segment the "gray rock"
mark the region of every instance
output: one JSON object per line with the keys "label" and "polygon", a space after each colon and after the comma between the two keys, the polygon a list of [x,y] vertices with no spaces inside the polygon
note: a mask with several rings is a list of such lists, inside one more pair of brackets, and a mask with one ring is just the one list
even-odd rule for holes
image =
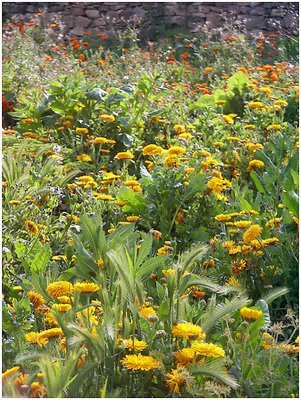
{"label": "gray rock", "polygon": [[78,27],[76,27],[70,31],[70,34],[77,36],[83,36],[85,32],[85,29]]}
{"label": "gray rock", "polygon": [[254,17],[256,16],[252,16],[246,23],[246,28],[247,30],[258,29],[262,29],[266,28],[266,21],[264,17],[260,16]]}
{"label": "gray rock", "polygon": [[92,19],[98,18],[100,14],[98,10],[96,9],[88,9],[85,11],[85,15],[89,18],[93,18]]}
{"label": "gray rock", "polygon": [[74,20],[74,26],[77,28],[87,28],[90,24],[91,20],[87,18],[82,16],[77,16]]}
{"label": "gray rock", "polygon": [[265,9],[262,7],[254,7],[256,8],[252,8],[250,11],[250,15],[264,15],[265,13]]}
{"label": "gray rock", "polygon": [[271,15],[271,16],[278,17],[283,17],[285,15],[285,11],[281,9],[277,8],[273,9],[272,8]]}
{"label": "gray rock", "polygon": [[74,19],[72,15],[64,15],[62,19],[63,24],[64,24],[69,28],[73,28],[74,26]]}
{"label": "gray rock", "polygon": [[186,24],[186,18],[182,16],[172,16],[168,19],[170,24],[173,24],[179,26],[185,26]]}
{"label": "gray rock", "polygon": [[144,18],[146,13],[144,9],[140,7],[135,7],[133,10],[133,14],[137,16],[139,18]]}
{"label": "gray rock", "polygon": [[32,5],[30,5],[26,7],[26,11],[30,13],[32,13],[36,11],[35,7]]}
{"label": "gray rock", "polygon": [[[84,10],[83,7],[72,7],[71,10],[72,15],[75,16],[82,16],[84,14]],[[76,4],[78,4],[77,2]]]}

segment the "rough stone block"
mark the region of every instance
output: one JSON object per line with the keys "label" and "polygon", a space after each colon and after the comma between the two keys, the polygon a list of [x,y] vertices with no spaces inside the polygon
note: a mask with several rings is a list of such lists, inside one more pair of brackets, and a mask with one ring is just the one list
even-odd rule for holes
{"label": "rough stone block", "polygon": [[252,16],[246,23],[246,28],[247,30],[258,29],[262,29],[266,28],[266,21],[264,17],[260,16]]}
{"label": "rough stone block", "polygon": [[77,16],[74,20],[74,26],[77,28],[87,28],[90,24],[91,20],[87,18],[82,16]]}
{"label": "rough stone block", "polygon": [[64,15],[62,19],[63,24],[64,24],[69,28],[73,28],[74,26],[74,19],[72,15]]}
{"label": "rough stone block", "polygon": [[278,17],[283,17],[285,15],[285,11],[281,9],[277,8],[273,9],[272,8],[271,15],[271,16]]}
{"label": "rough stone block", "polygon": [[133,10],[133,14],[137,16],[139,18],[144,18],[146,13],[144,9],[140,7],[135,7]]}
{"label": "rough stone block", "polygon": [[96,9],[88,9],[85,11],[85,15],[89,18],[93,18],[92,19],[98,18],[100,14],[98,10]]}

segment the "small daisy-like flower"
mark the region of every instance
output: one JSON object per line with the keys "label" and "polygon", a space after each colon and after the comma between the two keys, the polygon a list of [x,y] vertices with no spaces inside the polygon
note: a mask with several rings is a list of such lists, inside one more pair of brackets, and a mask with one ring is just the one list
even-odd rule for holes
{"label": "small daisy-like flower", "polygon": [[206,335],[205,334],[202,330],[202,328],[198,326],[191,323],[186,322],[182,322],[173,326],[172,331],[173,336],[188,339],[204,339]]}
{"label": "small daisy-like flower", "polygon": [[220,347],[212,343],[207,343],[196,341],[192,344],[191,348],[195,351],[197,355],[201,355],[209,357],[224,357],[225,353],[225,351]]}
{"label": "small daisy-like flower", "polygon": [[33,236],[36,236],[39,232],[38,226],[32,221],[31,220],[27,220],[25,224],[25,228],[28,233]]}
{"label": "small daisy-like flower", "polygon": [[137,355],[128,355],[123,358],[120,362],[123,366],[124,365],[127,369],[137,371],[149,371],[153,369],[158,369],[160,366],[160,362],[154,358],[150,356],[146,356],[139,354]]}
{"label": "small daisy-like flower", "polygon": [[249,163],[248,168],[247,166],[246,172],[250,172],[257,168],[261,168],[265,166],[264,162],[263,162],[259,160],[251,160]]}
{"label": "small daisy-like flower", "polygon": [[263,313],[261,310],[258,310],[246,307],[243,307],[240,311],[241,316],[248,322],[253,322],[257,320],[262,317]]}
{"label": "small daisy-like flower", "polygon": [[69,304],[63,303],[65,304],[59,303],[61,304],[53,304],[52,309],[56,310],[57,311],[65,313],[66,312],[70,311],[72,308],[71,304]]}
{"label": "small daisy-like flower", "polygon": [[115,117],[113,115],[109,115],[103,114],[104,115],[100,115],[100,119],[103,121],[108,122],[113,122],[115,121]]}
{"label": "small daisy-like flower", "polygon": [[74,284],[74,291],[77,292],[85,293],[87,294],[96,292],[101,289],[100,288],[97,284],[93,283],[84,282],[80,283],[79,282]]}
{"label": "small daisy-like flower", "polygon": [[34,307],[38,307],[44,304],[44,299],[42,295],[41,295],[37,292],[33,291],[29,291],[27,295],[30,301],[33,305]]}
{"label": "small daisy-like flower", "polygon": [[258,225],[251,225],[249,229],[244,233],[243,238],[244,242],[248,244],[249,243],[251,243],[251,241],[259,237],[262,231],[262,228]]}
{"label": "small daisy-like flower", "polygon": [[133,159],[134,157],[134,156],[131,152],[127,151],[128,152],[120,152],[116,154],[114,158],[119,160],[122,159]]}
{"label": "small daisy-like flower", "polygon": [[64,336],[64,334],[61,328],[53,328],[51,329],[45,330],[40,332],[39,334],[41,339],[46,338],[50,338],[55,337]]}
{"label": "small daisy-like flower", "polygon": [[143,350],[147,347],[147,343],[144,341],[143,340],[141,341],[137,339],[133,339],[131,338],[123,341],[125,348],[131,351],[139,351]]}
{"label": "small daisy-like flower", "polygon": [[41,347],[46,345],[48,343],[48,339],[44,337],[41,337],[40,333],[36,332],[31,332],[25,335],[25,340],[31,344],[33,344],[37,345]]}
{"label": "small daisy-like flower", "polygon": [[48,285],[46,289],[47,293],[52,297],[56,298],[60,296],[67,295],[71,295],[73,291],[73,286],[70,282],[64,281],[56,281],[58,282],[54,282]]}

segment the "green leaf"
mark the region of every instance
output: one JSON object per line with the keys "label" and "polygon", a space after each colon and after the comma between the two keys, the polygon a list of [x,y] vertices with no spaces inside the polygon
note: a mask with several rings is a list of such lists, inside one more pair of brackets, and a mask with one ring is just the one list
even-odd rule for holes
{"label": "green leaf", "polygon": [[123,187],[119,192],[117,198],[117,200],[121,201],[125,201],[127,204],[126,204],[122,207],[123,212],[136,214],[141,215],[143,214],[146,208],[146,200],[143,196],[136,192],[125,187]]}
{"label": "green leaf", "polygon": [[192,104],[189,108],[189,110],[193,110],[197,108],[201,108],[208,107],[214,105],[215,101],[215,95],[213,94],[209,95],[204,95],[199,98],[196,103]]}
{"label": "green leaf", "polygon": [[59,276],[57,280],[60,281],[68,281],[72,279],[72,278],[76,276],[76,268],[74,267],[68,269],[61,274]]}
{"label": "green leaf", "polygon": [[137,272],[137,278],[142,280],[147,276],[152,273],[155,273],[160,266],[161,268],[164,264],[165,258],[161,256],[157,256],[149,259],[144,262],[140,267]]}
{"label": "green leaf", "polygon": [[138,251],[138,256],[135,263],[135,267],[138,268],[143,262],[148,255],[151,249],[152,245],[153,239],[152,235],[148,234],[142,233],[142,242]]}
{"label": "green leaf", "polygon": [[167,110],[164,108],[161,109],[153,111],[152,112],[147,114],[147,118],[151,118],[162,114]]}
{"label": "green leaf", "polygon": [[267,328],[271,325],[271,321],[270,316],[269,309],[268,305],[266,301],[262,299],[261,299],[255,304],[262,310],[265,322],[265,327]]}
{"label": "green leaf", "polygon": [[160,320],[164,319],[164,318],[168,317],[169,313],[169,305],[167,300],[163,300],[165,301],[161,301],[159,308],[157,311],[157,314]]}
{"label": "green leaf", "polygon": [[295,217],[298,217],[299,215],[299,200],[298,196],[294,191],[286,192],[284,191],[282,195],[282,203],[293,213]]}
{"label": "green leaf", "polygon": [[51,248],[49,244],[44,244],[42,248],[36,253],[30,265],[30,270],[37,273],[42,274],[44,273],[47,267],[47,266],[52,254],[52,252]]}
{"label": "green leaf", "polygon": [[240,71],[238,72],[237,72],[228,79],[227,88],[228,90],[233,91],[233,89],[237,88],[240,92],[241,91],[245,88],[246,85],[250,83],[250,82],[247,76],[244,72]]}
{"label": "green leaf", "polygon": [[221,286],[217,284],[212,280],[206,277],[201,277],[194,274],[188,274],[181,278],[180,283],[178,290],[179,295],[182,295],[190,286],[199,285],[214,292],[218,292],[221,288]]}
{"label": "green leaf", "polygon": [[289,289],[285,287],[279,287],[281,288],[276,288],[269,291],[262,296],[262,300],[263,300],[268,304],[269,304],[279,297],[284,295],[288,293],[289,291]]}
{"label": "green leaf", "polygon": [[89,99],[95,100],[100,103],[104,102],[105,98],[106,97],[108,93],[100,88],[97,88],[92,91],[86,93],[86,97]]}
{"label": "green leaf", "polygon": [[250,176],[254,183],[256,187],[256,188],[260,193],[264,193],[265,191],[263,186],[257,173],[253,171],[251,173],[250,171]]}

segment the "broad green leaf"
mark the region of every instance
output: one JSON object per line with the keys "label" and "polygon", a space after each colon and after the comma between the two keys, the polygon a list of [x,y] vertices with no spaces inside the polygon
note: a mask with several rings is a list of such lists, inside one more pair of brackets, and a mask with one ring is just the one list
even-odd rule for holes
{"label": "broad green leaf", "polygon": [[295,217],[298,217],[299,215],[299,200],[298,195],[293,191],[289,191],[291,192],[283,192],[282,197],[282,203],[293,213]]}
{"label": "broad green leaf", "polygon": [[237,72],[228,79],[227,88],[228,90],[233,91],[234,88],[236,88],[240,91],[242,91],[246,85],[250,83],[250,82],[247,76],[244,72],[240,71],[238,72]]}
{"label": "broad green leaf", "polygon": [[250,176],[254,183],[256,187],[256,188],[260,193],[264,193],[265,191],[263,186],[257,173],[253,171],[251,173],[250,171]]}
{"label": "broad green leaf", "polygon": [[44,273],[47,267],[47,266],[52,254],[52,251],[49,245],[50,244],[44,244],[42,248],[36,253],[30,265],[30,270],[37,273],[42,274]]}

